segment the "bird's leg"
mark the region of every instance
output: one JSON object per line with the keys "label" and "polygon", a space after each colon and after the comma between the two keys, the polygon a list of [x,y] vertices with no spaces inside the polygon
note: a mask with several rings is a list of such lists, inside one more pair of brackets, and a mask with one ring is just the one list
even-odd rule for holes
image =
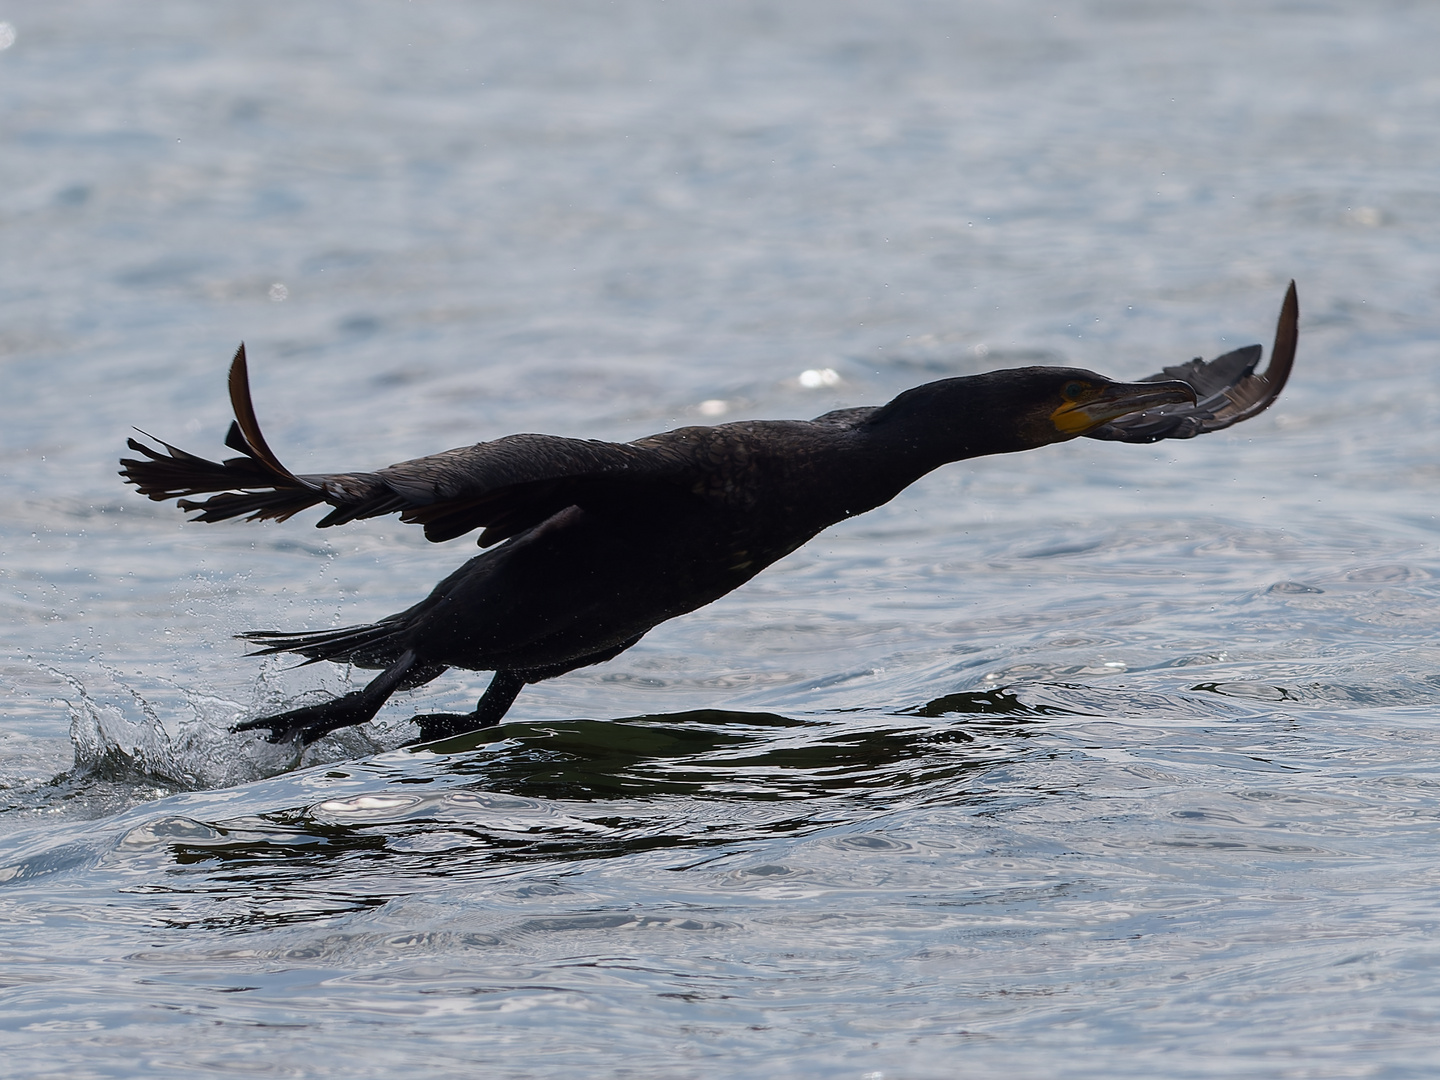
{"label": "bird's leg", "polygon": [[272,743],[286,742],[298,735],[305,746],[339,728],[363,723],[372,719],[387,699],[400,685],[417,660],[414,651],[407,650],[397,661],[360,690],[331,701],[290,711],[274,716],[245,721],[231,728],[237,732],[269,728],[267,740]]}
{"label": "bird's leg", "polygon": [[524,676],[514,670],[501,670],[496,672],[488,688],[479,700],[475,711],[468,714],[434,714],[418,715],[412,719],[421,727],[421,742],[428,742],[494,726],[499,723],[527,682]]}

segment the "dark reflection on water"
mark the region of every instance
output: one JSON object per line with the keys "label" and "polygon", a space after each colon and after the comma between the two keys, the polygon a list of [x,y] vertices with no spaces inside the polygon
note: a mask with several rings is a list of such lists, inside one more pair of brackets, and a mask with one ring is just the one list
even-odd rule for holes
{"label": "dark reflection on water", "polygon": [[[1020,718],[1030,718],[1063,714],[1066,710],[1044,704],[1028,705],[1012,692],[1002,688],[986,691],[960,692],[937,698],[919,707],[903,710],[902,714],[935,717],[957,715],[999,715]],[[963,736],[963,732],[957,732],[956,736]]]}
{"label": "dark reflection on water", "polygon": [[[174,866],[146,889],[211,899],[223,910],[199,917],[166,918],[166,925],[240,929],[330,918],[467,879],[509,875],[518,867],[566,865],[675,851],[686,866],[704,865],[707,851],[828,831],[868,803],[872,813],[933,801],[963,807],[966,776],[1007,760],[1008,731],[964,732],[952,727],[867,727],[853,720],[840,725],[761,714],[706,710],[619,720],[518,724],[388,757],[386,766],[328,769],[327,781],[365,780],[363,793],[232,818],[161,817],[124,834],[119,851],[138,853],[153,870],[155,852],[167,852]],[[895,845],[876,836],[846,839],[846,844],[869,850]]]}

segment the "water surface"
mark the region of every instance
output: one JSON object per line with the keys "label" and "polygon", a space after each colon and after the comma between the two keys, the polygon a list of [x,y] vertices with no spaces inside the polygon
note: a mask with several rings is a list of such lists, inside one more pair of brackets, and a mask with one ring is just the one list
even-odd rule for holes
{"label": "water surface", "polygon": [[[1429,1075],[1440,1025],[1440,883],[1433,840],[1440,813],[1440,557],[1437,553],[1440,89],[1433,62],[1440,10],[1411,3],[618,3],[109,5],[11,2],[0,63],[0,970],[0,1045],[13,1075],[844,1077]],[[397,523],[202,526],[134,495],[114,475],[131,424],[198,452],[218,453],[228,419],[223,369],[242,338],[269,441],[295,471],[364,467],[521,430],[620,440],[710,418],[811,416],[935,378],[1027,363],[1070,362],[1124,378],[1269,337],[1289,278],[1302,301],[1300,360],[1284,399],[1260,420],[1186,444],[1074,444],[945,468],[875,513],[833,529],[715,606],[662,627],[615,661],[527,689],[501,729],[414,752],[412,712],[469,709],[487,676],[456,671],[303,755],[225,734],[233,719],[348,687],[348,671],[245,659],[236,631],[363,622],[408,605],[473,551],[466,539],[435,547]]]}

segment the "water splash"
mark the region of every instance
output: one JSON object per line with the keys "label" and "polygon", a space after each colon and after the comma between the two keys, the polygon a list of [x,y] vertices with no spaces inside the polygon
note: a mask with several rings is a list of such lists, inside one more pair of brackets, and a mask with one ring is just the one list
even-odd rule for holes
{"label": "water splash", "polygon": [[36,662],[36,666],[69,687],[72,695],[56,699],[70,714],[69,735],[74,757],[71,776],[154,783],[176,790],[200,790],[250,782],[291,769],[299,762],[301,750],[292,746],[276,746],[254,739],[238,745],[228,727],[245,709],[235,701],[178,688],[193,715],[180,721],[176,734],[169,731],[153,704],[109,666],[91,661],[114,686],[114,693],[97,693],[75,674]]}

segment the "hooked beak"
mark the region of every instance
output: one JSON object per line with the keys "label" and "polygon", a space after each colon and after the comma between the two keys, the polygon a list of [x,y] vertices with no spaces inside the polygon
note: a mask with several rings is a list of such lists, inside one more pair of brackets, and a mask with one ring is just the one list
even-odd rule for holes
{"label": "hooked beak", "polygon": [[1178,380],[1132,383],[1109,383],[1082,400],[1065,403],[1051,413],[1050,419],[1058,430],[1067,435],[1081,435],[1114,419],[1166,405],[1183,403],[1192,404],[1197,400],[1195,391],[1189,384]]}

